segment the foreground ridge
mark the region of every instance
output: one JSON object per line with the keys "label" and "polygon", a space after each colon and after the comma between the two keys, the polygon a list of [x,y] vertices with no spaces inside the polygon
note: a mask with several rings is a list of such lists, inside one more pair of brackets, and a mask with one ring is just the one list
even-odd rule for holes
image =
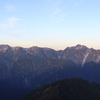
{"label": "foreground ridge", "polygon": [[89,83],[88,81],[81,79],[74,78],[72,79],[67,79],[59,81],[54,82],[50,84],[45,85],[31,91],[22,99],[19,100],[100,100],[100,85],[99,85],[95,83]]}

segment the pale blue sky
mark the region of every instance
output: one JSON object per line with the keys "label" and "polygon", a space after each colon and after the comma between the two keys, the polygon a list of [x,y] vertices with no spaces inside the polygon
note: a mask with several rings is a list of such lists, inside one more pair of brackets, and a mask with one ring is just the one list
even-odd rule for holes
{"label": "pale blue sky", "polygon": [[86,45],[86,46],[95,48],[96,49],[100,49],[100,0],[1,0],[0,3],[0,44],[7,44],[11,46],[16,46],[29,47],[33,46],[46,47],[52,48],[56,50],[63,49],[67,47],[74,46],[78,44]]}

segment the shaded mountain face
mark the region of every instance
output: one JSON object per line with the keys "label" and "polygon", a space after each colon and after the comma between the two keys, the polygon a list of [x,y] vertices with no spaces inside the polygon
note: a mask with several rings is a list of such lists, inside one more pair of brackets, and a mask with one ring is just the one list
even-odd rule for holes
{"label": "shaded mountain face", "polygon": [[34,46],[30,48],[15,47],[11,47],[7,45],[0,45],[0,65],[3,65],[8,63],[12,61],[16,61],[20,59],[32,59],[41,58],[39,59],[44,58],[48,58],[59,59],[63,59],[71,62],[75,64],[79,67],[84,67],[84,64],[88,62],[92,61],[96,63],[100,62],[100,50],[95,50],[91,48],[91,49],[86,47],[86,46],[81,45],[77,45],[72,47],[68,47],[64,50],[56,51],[52,49],[48,48],[42,48]]}
{"label": "shaded mountain face", "polygon": [[31,91],[23,98],[20,100],[100,100],[100,85],[99,85],[95,83],[90,83],[87,81],[82,79],[78,79],[74,78],[75,79],[62,80],[52,83],[45,85]]}
{"label": "shaded mountain face", "polygon": [[35,59],[31,60],[27,59],[22,59],[15,62],[12,62],[5,65],[0,66],[0,79],[7,81],[10,85],[21,88],[30,88],[30,89],[38,87],[48,83],[50,83],[58,80],[71,78],[75,77],[80,78],[84,78],[86,77],[84,73],[77,67],[65,60],[49,59]]}
{"label": "shaded mountain face", "polygon": [[18,100],[27,94],[29,91],[28,89],[22,89],[13,87],[9,85],[9,84],[2,80],[0,80],[0,100]]}
{"label": "shaded mountain face", "polygon": [[81,69],[86,76],[88,77],[88,81],[92,82],[92,81],[100,84],[100,64],[98,63],[96,63],[92,61],[92,62],[85,63],[83,68]]}
{"label": "shaded mountain face", "polygon": [[80,68],[76,66],[68,61],[64,60],[50,59],[20,59],[14,62],[9,63],[5,65],[0,66],[0,79],[4,80],[12,86],[20,88],[24,88],[33,89],[46,84],[59,80],[73,78],[82,78],[89,81],[89,82],[93,82],[92,81],[100,84],[100,65],[99,63],[91,62],[85,63],[83,68]]}

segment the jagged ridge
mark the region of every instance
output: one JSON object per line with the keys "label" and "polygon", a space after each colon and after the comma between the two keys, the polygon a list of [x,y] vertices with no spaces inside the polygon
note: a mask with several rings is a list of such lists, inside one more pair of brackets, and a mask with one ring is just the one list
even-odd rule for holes
{"label": "jagged ridge", "polygon": [[25,59],[25,58],[27,59],[46,58],[60,59],[64,59],[74,63],[78,66],[81,67],[83,67],[86,62],[95,61],[93,62],[98,63],[100,60],[100,50],[95,50],[91,48],[87,48],[86,46],[82,45],[77,45],[72,47],[68,47],[64,50],[60,50],[58,51],[48,48],[42,48],[34,46],[29,48],[17,47],[11,47],[7,45],[0,45],[0,65],[2,65],[8,63],[12,61],[16,61],[20,59]]}

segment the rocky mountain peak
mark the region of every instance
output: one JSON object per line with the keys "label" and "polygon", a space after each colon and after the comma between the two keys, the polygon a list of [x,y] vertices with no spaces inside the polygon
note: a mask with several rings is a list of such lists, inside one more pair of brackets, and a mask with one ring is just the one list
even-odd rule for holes
{"label": "rocky mountain peak", "polygon": [[86,46],[78,44],[78,45],[75,46],[75,50],[78,50],[84,48],[88,48]]}
{"label": "rocky mountain peak", "polygon": [[0,52],[4,52],[2,53],[6,52],[7,49],[11,47],[8,45],[0,45]]}
{"label": "rocky mountain peak", "polygon": [[13,50],[17,50],[21,48],[22,47],[17,46],[19,47],[13,47]]}
{"label": "rocky mountain peak", "polygon": [[50,48],[45,48],[47,47],[43,48],[45,50],[53,50]]}

